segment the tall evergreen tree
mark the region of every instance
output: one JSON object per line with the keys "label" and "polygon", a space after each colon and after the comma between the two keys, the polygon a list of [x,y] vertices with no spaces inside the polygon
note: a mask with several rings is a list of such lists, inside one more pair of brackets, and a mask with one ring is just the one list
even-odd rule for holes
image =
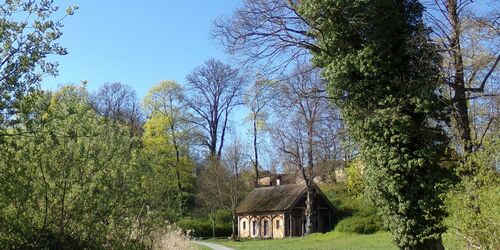
{"label": "tall evergreen tree", "polygon": [[380,210],[396,244],[403,249],[442,249],[441,235],[445,230],[442,221],[445,215],[441,195],[444,191],[445,170],[440,164],[448,146],[443,127],[446,110],[436,90],[440,82],[439,57],[434,46],[429,41],[428,35],[422,21],[422,5],[415,0],[304,0],[298,6],[301,13],[310,21],[311,32],[317,39],[317,46],[323,49],[314,53],[314,62],[323,69],[323,76],[328,82],[329,92],[342,110],[342,115],[354,138],[359,144],[362,155],[367,167],[366,173],[369,193]]}

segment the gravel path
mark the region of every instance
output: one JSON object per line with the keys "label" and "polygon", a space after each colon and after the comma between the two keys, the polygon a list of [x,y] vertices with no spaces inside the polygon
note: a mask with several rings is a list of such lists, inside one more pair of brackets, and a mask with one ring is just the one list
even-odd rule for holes
{"label": "gravel path", "polygon": [[215,243],[202,241],[191,241],[194,243],[198,244],[203,245],[212,249],[217,250],[234,250],[234,249],[220,245]]}

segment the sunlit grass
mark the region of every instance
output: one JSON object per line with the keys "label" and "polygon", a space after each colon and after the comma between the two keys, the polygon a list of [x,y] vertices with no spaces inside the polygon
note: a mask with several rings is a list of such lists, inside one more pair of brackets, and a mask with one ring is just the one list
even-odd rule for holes
{"label": "sunlit grass", "polygon": [[298,237],[282,239],[268,240],[243,240],[238,242],[234,242],[225,240],[216,240],[215,242],[235,249],[239,249],[243,250],[248,249],[290,249],[294,250],[333,249],[331,250],[340,249],[397,249],[391,241],[389,233],[385,232],[380,232],[373,234],[365,235],[341,233],[336,231],[323,234],[318,233],[305,237]]}

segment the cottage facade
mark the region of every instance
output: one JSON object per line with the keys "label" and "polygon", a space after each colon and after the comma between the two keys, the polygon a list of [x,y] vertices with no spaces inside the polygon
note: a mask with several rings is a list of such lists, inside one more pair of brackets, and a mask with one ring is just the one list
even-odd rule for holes
{"label": "cottage facade", "polygon": [[[242,202],[236,210],[238,218],[238,233],[240,238],[280,238],[304,235],[305,229],[305,205],[307,189],[305,183],[299,184],[289,184],[255,188]],[[312,221],[312,228],[313,232],[326,232],[331,230],[331,222],[333,207],[326,197],[323,195],[317,186],[315,186],[317,196],[313,206],[316,215]]]}

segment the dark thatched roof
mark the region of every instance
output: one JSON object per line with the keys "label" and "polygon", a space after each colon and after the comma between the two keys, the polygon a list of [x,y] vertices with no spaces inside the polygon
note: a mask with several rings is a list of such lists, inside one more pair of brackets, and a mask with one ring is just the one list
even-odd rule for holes
{"label": "dark thatched roof", "polygon": [[282,185],[276,186],[255,188],[250,193],[239,205],[236,210],[237,214],[246,213],[272,212],[275,211],[285,211],[291,209],[295,202],[306,193],[306,184],[290,184],[288,185]]}

